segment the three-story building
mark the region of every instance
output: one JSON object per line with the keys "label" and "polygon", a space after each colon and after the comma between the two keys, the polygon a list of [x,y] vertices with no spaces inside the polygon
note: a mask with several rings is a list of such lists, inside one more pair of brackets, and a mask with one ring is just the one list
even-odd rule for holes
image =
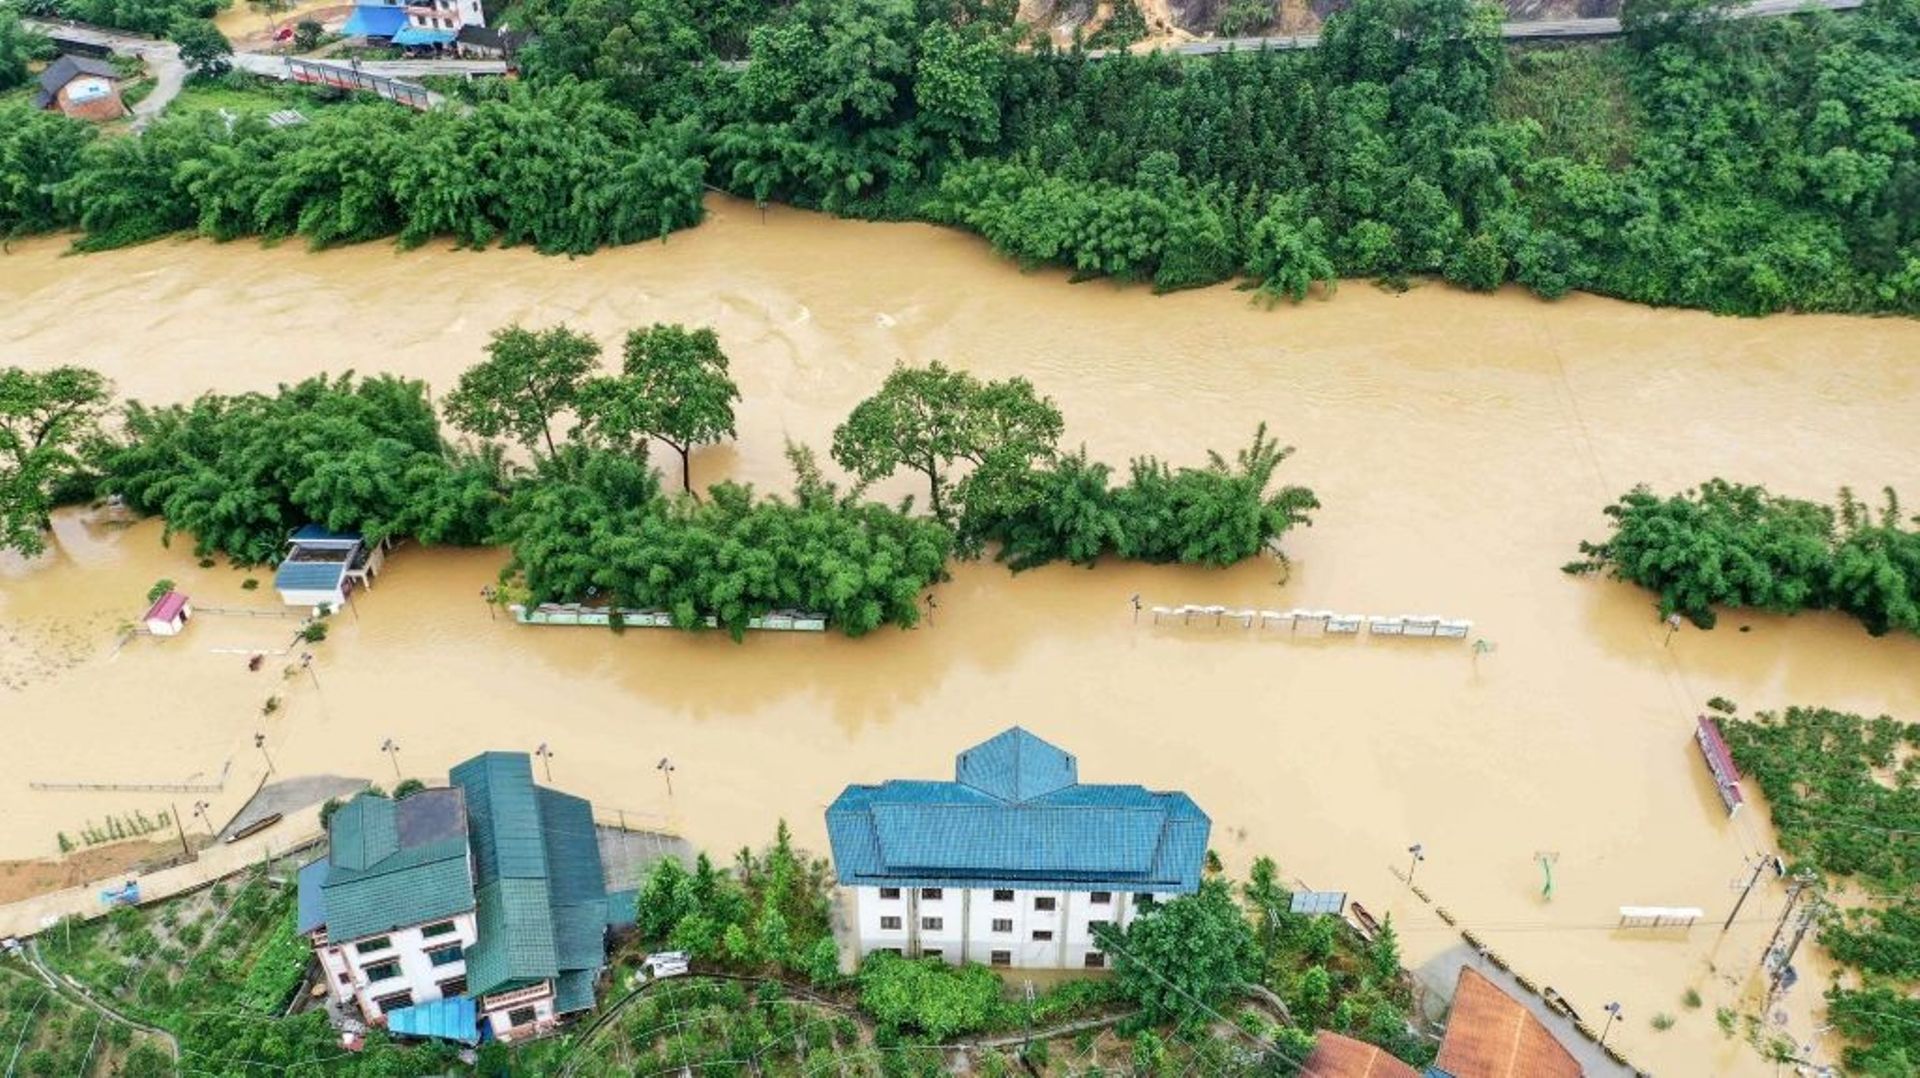
{"label": "three-story building", "polygon": [[828,809],[827,822],[839,883],[854,896],[857,958],[880,951],[1016,968],[1101,969],[1110,963],[1094,932],[1103,922],[1121,929],[1158,901],[1199,888],[1211,821],[1185,793],[1150,791],[1140,786],[1081,784],[1074,756],[1016,726],[958,755],[954,781],[899,780],[847,787]]}

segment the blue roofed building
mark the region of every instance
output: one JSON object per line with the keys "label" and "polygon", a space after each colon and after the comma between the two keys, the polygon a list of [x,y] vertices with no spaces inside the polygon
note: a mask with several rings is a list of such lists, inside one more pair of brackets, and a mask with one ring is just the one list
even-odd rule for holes
{"label": "blue roofed building", "polygon": [[384,565],[385,542],[367,543],[359,533],[331,531],[316,524],[306,524],[291,534],[287,543],[287,549],[275,573],[275,588],[284,603],[295,606],[326,607],[337,610],[355,587],[369,587]]}
{"label": "blue roofed building", "polygon": [[1103,922],[1123,928],[1159,900],[1198,890],[1204,864],[1211,821],[1185,793],[1152,791],[1138,785],[1082,784],[1074,756],[1017,726],[957,755],[954,781],[899,780],[847,787],[828,809],[826,818],[838,882],[854,894],[857,958],[878,951],[1020,968],[1105,968],[1107,961],[1092,933]]}
{"label": "blue roofed building", "polygon": [[464,1041],[520,1039],[548,1031],[569,1015],[592,1008],[596,981],[606,962],[606,930],[633,918],[631,893],[609,897],[590,803],[535,784],[526,753],[485,753],[452,768],[450,787],[422,790],[398,801],[364,792],[337,810],[329,822],[329,851],[298,872],[298,929],[310,938],[336,1002],[397,1033]]}
{"label": "blue roofed building", "polygon": [[394,45],[412,48],[450,48],[463,28],[486,26],[482,0],[405,0],[401,4],[372,0],[356,4],[342,31],[345,36],[388,40]]}

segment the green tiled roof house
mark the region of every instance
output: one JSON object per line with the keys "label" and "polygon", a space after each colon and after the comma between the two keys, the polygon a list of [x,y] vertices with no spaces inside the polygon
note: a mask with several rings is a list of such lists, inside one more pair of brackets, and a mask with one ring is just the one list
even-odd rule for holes
{"label": "green tiled roof house", "polygon": [[534,784],[528,755],[489,751],[451,769],[451,786],[424,790],[398,801],[363,792],[336,811],[329,822],[329,851],[299,873],[299,930],[310,938],[336,1002],[356,1006],[367,1021],[405,1032],[419,1027],[468,1041],[490,1037],[508,1041],[546,1032],[568,1015],[593,1007],[595,981],[606,960],[606,930],[612,919],[590,803]]}

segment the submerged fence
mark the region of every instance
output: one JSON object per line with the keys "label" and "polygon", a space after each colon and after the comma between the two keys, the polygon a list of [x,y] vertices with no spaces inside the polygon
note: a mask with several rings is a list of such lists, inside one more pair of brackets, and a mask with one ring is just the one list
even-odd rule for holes
{"label": "submerged fence", "polygon": [[[509,609],[519,623],[537,625],[581,625],[609,627],[617,620],[620,626],[631,628],[676,628],[671,615],[667,611],[600,607],[574,603],[544,603],[530,608],[522,604],[510,604]],[[826,614],[798,611],[773,611],[748,620],[748,629],[756,630],[822,632],[827,628]],[[702,619],[707,628],[719,628],[718,618],[708,615]]]}
{"label": "submerged fence", "polygon": [[341,89],[368,92],[424,112],[432,106],[431,94],[424,87],[338,65],[299,59],[288,58],[286,62],[292,81]]}
{"label": "submerged fence", "polygon": [[1359,635],[1363,630],[1374,636],[1466,639],[1473,625],[1471,620],[1446,618],[1438,615],[1403,615],[1381,616],[1298,609],[1282,611],[1209,605],[1186,604],[1177,607],[1153,606],[1148,608],[1156,625],[1178,619],[1179,624],[1192,625],[1197,617],[1201,624],[1218,626],[1236,623],[1244,629],[1286,628],[1290,632],[1312,635]]}

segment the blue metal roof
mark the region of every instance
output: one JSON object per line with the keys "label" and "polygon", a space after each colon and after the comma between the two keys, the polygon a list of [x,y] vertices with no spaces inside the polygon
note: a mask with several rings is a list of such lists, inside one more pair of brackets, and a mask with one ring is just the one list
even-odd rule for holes
{"label": "blue metal roof", "polygon": [[274,580],[275,588],[280,591],[331,591],[339,588],[347,572],[347,565],[344,561],[334,562],[290,562],[284,562],[277,568]]}
{"label": "blue metal roof", "polygon": [[328,857],[323,855],[301,868],[297,876],[297,932],[303,936],[326,923],[324,889],[330,867]]}
{"label": "blue metal roof", "polygon": [[452,42],[455,37],[454,31],[421,28],[408,25],[392,35],[392,44],[406,46],[445,44]]}
{"label": "blue metal roof", "polygon": [[402,1035],[438,1038],[471,1045],[478,1042],[477,1009],[473,1000],[464,996],[456,996],[398,1009],[387,1014],[388,1032]]}
{"label": "blue metal roof", "polygon": [[[359,543],[364,541],[361,533],[332,531],[316,523],[308,523],[293,532],[290,538],[290,542],[309,543],[329,543],[344,544]],[[379,8],[370,10],[398,10],[394,9]],[[358,12],[364,9],[356,8],[356,18]],[[400,13],[404,20],[404,12]]]}
{"label": "blue metal roof", "polygon": [[839,881],[847,885],[1002,887],[1045,887],[1068,890],[1190,891],[1198,888],[1211,822],[1186,794],[1149,791],[1137,785],[1087,785],[1078,783],[1074,757],[1017,726],[957,756],[955,782],[896,780],[877,786],[848,786],[827,811],[827,824]]}
{"label": "blue metal roof", "polygon": [[407,25],[407,15],[404,9],[398,6],[376,5],[357,5],[342,29],[343,36],[390,37]]}

